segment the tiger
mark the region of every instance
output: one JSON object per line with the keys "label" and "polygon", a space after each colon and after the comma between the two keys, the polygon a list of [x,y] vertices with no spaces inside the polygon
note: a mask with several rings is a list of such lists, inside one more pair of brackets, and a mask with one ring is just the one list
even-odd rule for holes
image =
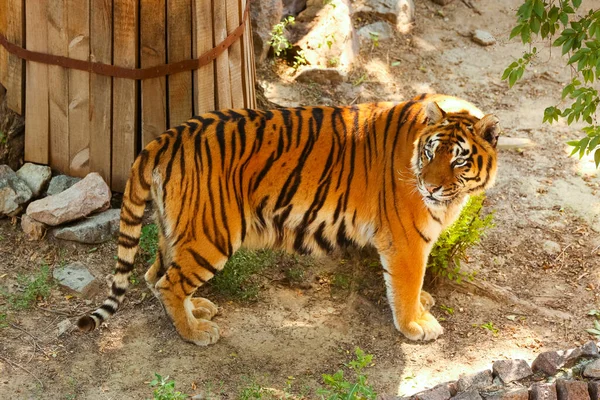
{"label": "tiger", "polygon": [[265,110],[239,109],[214,111],[195,117],[161,134],[141,151],[132,165],[121,205],[116,268],[109,296],[98,309],[78,320],[79,330],[91,332],[116,312],[123,301],[139,244],[146,201],[153,201],[159,235],[157,257],[145,274],[146,283],[161,303],[179,335],[185,340],[201,346],[215,343],[220,337],[219,327],[212,319],[219,311],[211,300],[192,295],[223,268],[227,260],[240,248],[281,248],[301,254],[326,254],[350,245],[374,247],[380,257],[388,301],[396,328],[409,340],[435,340],[444,330],[430,311],[435,299],[422,289],[429,252],[442,231],[455,220],[469,196],[483,191],[494,183],[497,169],[496,147],[500,133],[498,118],[492,114],[484,114],[473,104],[455,97],[438,94],[424,94],[403,102],[379,102],[347,106],[310,106]]}

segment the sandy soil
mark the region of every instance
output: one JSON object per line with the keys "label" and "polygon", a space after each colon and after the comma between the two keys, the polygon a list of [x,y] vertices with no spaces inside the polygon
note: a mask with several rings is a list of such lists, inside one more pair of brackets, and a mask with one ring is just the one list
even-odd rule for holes
{"label": "sandy soil", "polygon": [[[67,318],[74,322],[77,316],[99,304],[103,294],[92,300],[78,299],[59,287],[28,311],[9,311],[9,325],[0,329],[0,398],[135,399],[152,397],[148,384],[155,372],[174,377],[178,389],[190,394],[211,393],[232,400],[251,382],[282,391],[290,384],[289,392],[312,399],[324,373],[332,373],[349,360],[356,345],[374,356],[374,365],[368,369],[370,381],[379,393],[410,393],[490,366],[493,360],[515,357],[531,361],[542,350],[573,347],[592,338],[584,331],[593,325],[587,311],[599,307],[600,216],[599,177],[591,161],[569,158],[564,142],[579,135],[575,128],[560,123],[550,126],[541,124],[544,107],[554,104],[569,76],[556,53],[543,58],[512,91],[499,79],[505,66],[523,51],[519,44],[506,42],[518,1],[473,1],[481,15],[457,0],[443,8],[427,0],[417,1],[417,26],[410,35],[399,35],[377,46],[363,45],[358,65],[347,82],[336,87],[291,83],[285,69],[267,66],[258,72],[271,100],[283,105],[323,103],[342,104],[380,100],[403,100],[423,91],[453,94],[467,99],[499,117],[507,136],[530,138],[536,145],[532,148],[501,151],[497,185],[488,191],[485,212],[495,212],[495,225],[479,247],[472,250],[466,268],[477,272],[476,281],[488,287],[505,289],[502,297],[497,290],[476,290],[436,281],[427,286],[438,301],[432,312],[443,319],[445,334],[434,343],[413,343],[402,338],[394,329],[379,269],[373,265],[374,255],[350,253],[335,259],[310,262],[302,284],[290,285],[283,278],[282,266],[275,266],[262,273],[260,300],[249,304],[215,297],[222,310],[216,318],[224,334],[217,344],[203,349],[181,341],[157,302],[140,283],[129,292],[124,308],[99,331],[88,335],[70,331],[57,338],[56,325]],[[85,262],[96,276],[103,277],[112,272],[115,242],[93,247],[49,240],[38,243],[27,242],[19,228],[2,219],[0,229],[0,287],[15,291],[17,274],[33,274],[43,261],[53,268],[74,260]],[[488,29],[499,41],[493,47],[480,47],[465,35],[474,28]],[[498,329],[496,335],[480,326],[490,322]],[[347,284],[334,284],[337,275],[347,276]],[[440,305],[454,309],[452,316],[443,310]]]}

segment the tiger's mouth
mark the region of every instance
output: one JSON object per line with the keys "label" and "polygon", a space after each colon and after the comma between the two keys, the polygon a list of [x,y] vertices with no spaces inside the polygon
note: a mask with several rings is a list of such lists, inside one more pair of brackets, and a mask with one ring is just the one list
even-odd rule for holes
{"label": "tiger's mouth", "polygon": [[421,195],[425,204],[432,207],[441,207],[446,206],[454,200],[456,196],[454,195],[444,195],[444,190],[442,189],[440,193],[429,193],[425,188],[423,181],[419,177],[417,185],[417,189]]}

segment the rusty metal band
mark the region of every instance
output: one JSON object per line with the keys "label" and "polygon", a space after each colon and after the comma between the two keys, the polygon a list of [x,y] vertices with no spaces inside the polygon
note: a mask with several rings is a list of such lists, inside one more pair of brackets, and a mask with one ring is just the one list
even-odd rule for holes
{"label": "rusty metal band", "polygon": [[9,53],[13,54],[22,59],[35,62],[90,72],[100,75],[138,80],[141,80],[160,77],[172,74],[194,70],[206,65],[214,60],[243,35],[249,13],[250,0],[248,0],[242,18],[240,25],[222,41],[213,48],[195,59],[191,59],[173,63],[143,68],[128,68],[96,62],[92,62],[85,60],[79,60],[62,56],[52,55],[28,50],[20,46],[8,41],[6,37],[0,34],[0,43]]}

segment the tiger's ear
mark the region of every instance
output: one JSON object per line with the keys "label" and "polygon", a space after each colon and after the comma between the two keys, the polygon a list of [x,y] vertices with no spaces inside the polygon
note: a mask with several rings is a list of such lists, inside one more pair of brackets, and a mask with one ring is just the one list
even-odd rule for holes
{"label": "tiger's ear", "polygon": [[426,125],[433,125],[438,123],[446,117],[446,113],[440,108],[436,102],[429,102],[426,106],[425,112],[426,120]]}
{"label": "tiger's ear", "polygon": [[487,141],[494,147],[496,147],[501,130],[499,124],[499,119],[495,115],[491,114],[487,114],[480,119],[474,126],[475,130],[481,137]]}

